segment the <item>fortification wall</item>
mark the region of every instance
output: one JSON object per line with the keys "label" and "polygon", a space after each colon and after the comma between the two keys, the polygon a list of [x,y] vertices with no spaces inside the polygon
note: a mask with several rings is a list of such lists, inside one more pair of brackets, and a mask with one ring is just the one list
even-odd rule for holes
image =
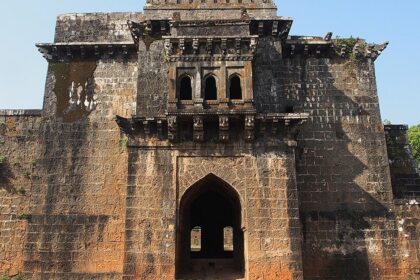
{"label": "fortification wall", "polygon": [[43,122],[39,135],[39,159],[35,173],[37,180],[33,180],[33,194],[30,200],[30,219],[27,224],[28,232],[25,237],[24,262],[21,268],[29,278],[44,277],[58,279],[90,279],[95,278],[120,279],[123,268],[125,228],[125,200],[127,180],[127,161],[126,140],[121,138],[120,131],[115,121],[115,115],[130,116],[135,96],[137,83],[137,59],[117,61],[105,58],[95,61],[53,63],[49,65],[44,103],[45,108]]}
{"label": "fortification wall", "polygon": [[399,243],[397,212],[394,206],[384,131],[380,117],[373,63],[338,59],[297,57],[283,60],[276,74],[278,81],[265,86],[276,89],[278,93],[267,97],[266,106],[279,106],[283,103],[297,111],[310,112],[310,119],[302,128],[298,137],[297,160],[297,177],[299,193],[301,222],[303,226],[303,262],[305,279],[342,279],[351,274],[351,279],[406,279],[406,261],[418,266],[418,260],[414,258],[404,259]]}
{"label": "fortification wall", "polygon": [[28,221],[31,217],[30,212],[30,201],[33,191],[34,170],[36,170],[38,163],[39,131],[41,123],[41,110],[0,110],[0,274],[15,275],[22,271],[24,255],[25,237],[28,231]]}

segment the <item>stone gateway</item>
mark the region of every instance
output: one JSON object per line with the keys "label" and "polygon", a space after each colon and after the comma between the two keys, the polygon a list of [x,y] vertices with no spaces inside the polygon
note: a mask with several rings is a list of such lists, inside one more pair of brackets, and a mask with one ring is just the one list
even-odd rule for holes
{"label": "stone gateway", "polygon": [[333,39],[330,32],[324,37],[289,35],[292,18],[277,16],[273,0],[149,0],[142,13],[69,14],[58,17],[54,43],[36,44],[49,63],[43,110],[1,110],[0,116],[0,274],[11,276],[21,275],[26,279],[168,279],[273,280],[374,279],[412,280],[420,278],[419,220],[420,178],[407,143],[405,126],[382,126],[373,63],[388,44],[370,44],[360,39]]}

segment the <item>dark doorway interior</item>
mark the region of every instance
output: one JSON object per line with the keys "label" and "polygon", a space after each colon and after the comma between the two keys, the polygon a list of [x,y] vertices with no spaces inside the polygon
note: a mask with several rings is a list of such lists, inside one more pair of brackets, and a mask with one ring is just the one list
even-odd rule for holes
{"label": "dark doorway interior", "polygon": [[229,88],[230,95],[230,99],[242,99],[242,91],[241,82],[240,78],[236,75],[233,75],[230,79],[230,90]]}
{"label": "dark doorway interior", "polygon": [[180,83],[180,100],[192,100],[192,87],[191,78],[188,76],[183,76]]}
{"label": "dark doorway interior", "polygon": [[217,87],[216,80],[213,76],[208,76],[205,80],[204,100],[217,100]]}
{"label": "dark doorway interior", "polygon": [[[226,279],[236,279],[243,277],[244,271],[244,248],[243,233],[241,227],[241,209],[239,197],[235,190],[225,182],[211,174],[206,177],[195,184],[186,192],[180,202],[179,217],[179,224],[177,234],[177,274],[179,278],[186,277],[201,277],[205,279],[226,274]],[[231,276],[237,278],[228,278]]]}
{"label": "dark doorway interior", "polygon": [[224,228],[233,225],[234,221],[234,216],[233,205],[224,197],[217,192],[212,191],[208,191],[199,196],[192,204],[190,210],[190,227],[201,227],[201,250],[197,251],[191,251],[191,258],[233,258],[233,251],[224,251]]}

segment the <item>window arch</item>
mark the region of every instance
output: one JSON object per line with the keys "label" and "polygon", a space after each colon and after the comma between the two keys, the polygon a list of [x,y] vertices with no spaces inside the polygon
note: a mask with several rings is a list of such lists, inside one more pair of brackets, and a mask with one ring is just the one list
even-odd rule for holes
{"label": "window arch", "polygon": [[235,74],[231,76],[229,80],[229,98],[232,99],[242,99],[242,92],[241,81],[240,77],[236,74]]}
{"label": "window arch", "polygon": [[204,99],[207,100],[217,100],[217,85],[215,77],[212,75],[208,75],[205,80],[204,93]]}
{"label": "window arch", "polygon": [[182,100],[192,100],[192,78],[186,75],[182,77],[180,81],[179,92],[179,99]]}

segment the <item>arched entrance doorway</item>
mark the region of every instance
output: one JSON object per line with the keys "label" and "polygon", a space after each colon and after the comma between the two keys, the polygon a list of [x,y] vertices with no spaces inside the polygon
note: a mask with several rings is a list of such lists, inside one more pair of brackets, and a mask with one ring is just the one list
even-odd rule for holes
{"label": "arched entrance doorway", "polygon": [[238,193],[227,183],[211,173],[196,183],[187,190],[180,201],[179,212],[179,219],[177,233],[177,277],[188,279],[188,277],[204,279],[213,279],[217,278],[229,280],[244,278],[244,239],[241,224],[241,205]]}

